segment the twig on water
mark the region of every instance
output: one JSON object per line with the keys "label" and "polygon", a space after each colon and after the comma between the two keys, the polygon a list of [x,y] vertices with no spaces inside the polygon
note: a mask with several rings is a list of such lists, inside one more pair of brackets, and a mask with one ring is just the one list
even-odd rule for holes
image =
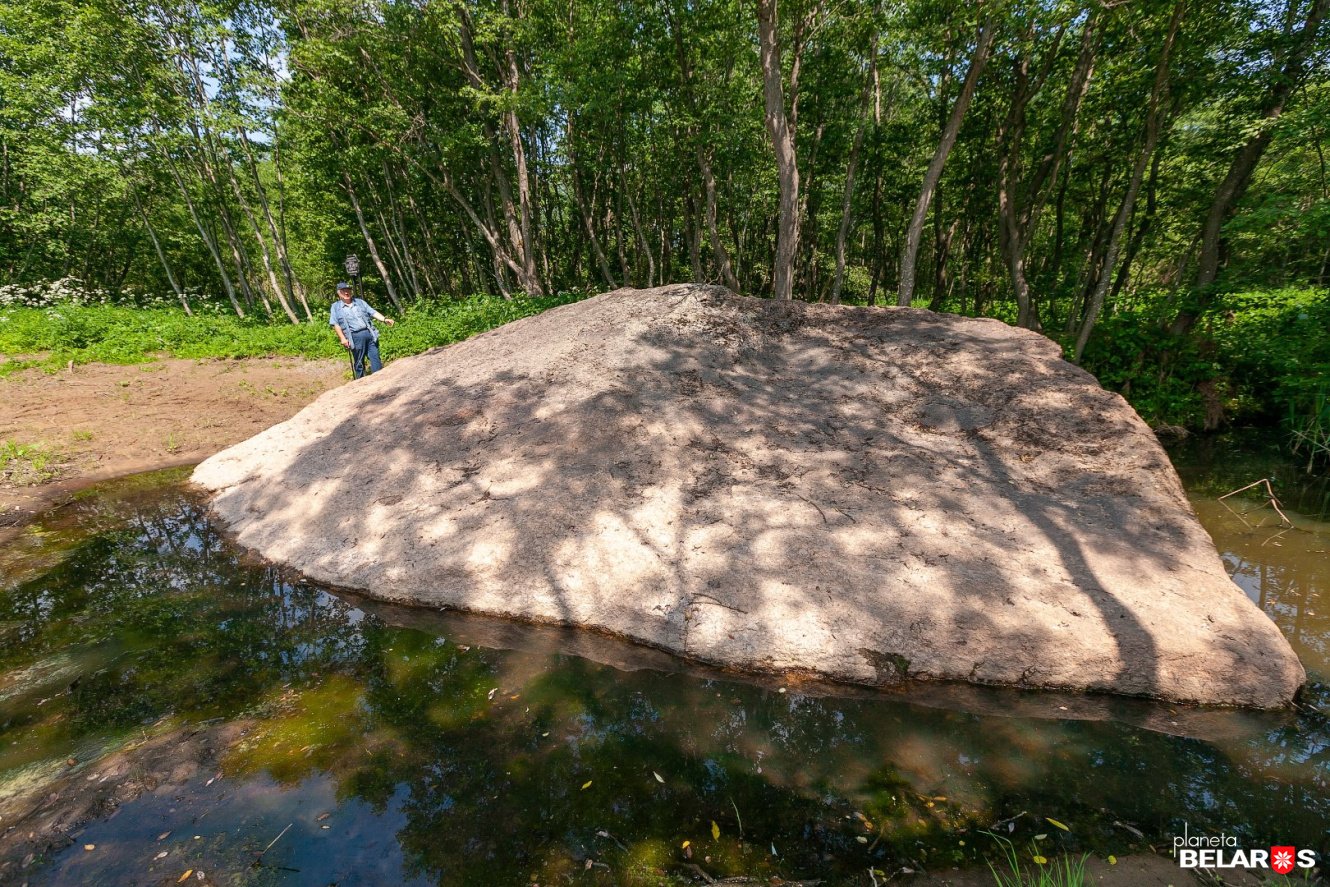
{"label": "twig on water", "polygon": [[990,831],[996,831],[999,827],[1013,823],[1017,820],[1027,815],[1028,811],[1022,811],[1022,812],[1014,816],[996,822],[990,826]]}
{"label": "twig on water", "polygon": [[1114,820],[1112,824],[1117,827],[1121,828],[1135,835],[1138,839],[1145,840],[1145,836],[1143,832],[1136,828],[1123,822],[1116,820]]}
{"label": "twig on water", "polygon": [[1222,501],[1230,497],[1259,486],[1263,486],[1267,496],[1269,504],[1289,527],[1294,527],[1293,523],[1281,509],[1279,502],[1273,491],[1269,478],[1264,478],[1220,496],[1218,501]]}
{"label": "twig on water", "polygon": [[1269,543],[1284,536],[1289,530],[1286,528],[1275,533],[1261,542],[1261,546],[1264,546]]}
{"label": "twig on water", "polygon": [[715,884],[716,880],[695,863],[682,863],[681,867],[692,872],[703,880],[708,884]]}
{"label": "twig on water", "polygon": [[293,822],[287,825],[265,848],[257,854],[252,865],[257,866],[261,864],[263,856],[294,826]]}

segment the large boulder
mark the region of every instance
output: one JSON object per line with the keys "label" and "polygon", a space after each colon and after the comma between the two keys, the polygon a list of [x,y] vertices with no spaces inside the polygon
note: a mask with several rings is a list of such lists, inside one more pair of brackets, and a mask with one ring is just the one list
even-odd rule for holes
{"label": "large boulder", "polygon": [[381,373],[328,392],[295,417],[207,460],[193,473],[240,544],[322,582],[386,600],[606,631],[710,664],[876,685],[916,678],[1120,693],[1178,701],[1276,707],[1290,703],[1306,675],[1277,627],[1229,580],[1158,442],[1133,410],[1036,334],[1004,325],[911,309],[868,309],[760,301],[702,285],[620,290],[519,321],[458,344],[394,362]]}

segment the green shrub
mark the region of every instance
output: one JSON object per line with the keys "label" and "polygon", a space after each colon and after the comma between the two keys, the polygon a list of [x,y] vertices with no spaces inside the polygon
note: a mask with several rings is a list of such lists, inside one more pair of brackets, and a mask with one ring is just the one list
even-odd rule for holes
{"label": "green shrub", "polygon": [[[284,355],[311,358],[340,358],[345,354],[327,323],[327,305],[314,306],[314,322],[291,324],[211,313],[187,316],[178,308],[64,304],[46,308],[13,307],[0,309],[0,352],[10,355],[45,354],[40,363],[56,368],[71,362],[139,363],[164,356],[187,358],[234,358]],[[385,358],[401,357],[460,340],[511,321],[584,298],[586,294],[575,292],[546,297],[505,299],[483,295],[464,300],[423,302],[407,307],[384,339]],[[0,366],[31,366],[34,361],[11,361]]]}
{"label": "green shrub", "polygon": [[1316,423],[1330,386],[1330,290],[1290,288],[1232,293],[1220,297],[1198,323],[1192,335],[1181,340],[1166,333],[1176,307],[1165,292],[1146,292],[1100,321],[1083,363],[1109,388],[1123,393],[1147,421],[1208,429],[1221,422],[1286,422],[1291,431]]}

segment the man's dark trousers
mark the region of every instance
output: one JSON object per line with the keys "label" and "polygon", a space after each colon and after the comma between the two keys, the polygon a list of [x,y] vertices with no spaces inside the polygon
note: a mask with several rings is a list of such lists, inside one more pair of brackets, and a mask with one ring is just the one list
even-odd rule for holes
{"label": "man's dark trousers", "polygon": [[364,374],[364,364],[368,357],[370,374],[379,371],[382,367],[378,346],[370,329],[354,331],[351,335],[353,372],[355,378],[361,378]]}

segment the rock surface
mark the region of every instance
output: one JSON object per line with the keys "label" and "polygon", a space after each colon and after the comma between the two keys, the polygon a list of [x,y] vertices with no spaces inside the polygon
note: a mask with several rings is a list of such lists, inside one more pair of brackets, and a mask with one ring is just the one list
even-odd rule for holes
{"label": "rock surface", "polygon": [[1290,702],[1306,675],[1278,628],[1231,582],[1154,435],[1127,404],[1070,363],[1043,337],[1002,324],[907,309],[864,309],[754,300],[715,287],[679,286],[648,290],[620,290],[516,322],[458,344],[395,362],[379,374],[328,392],[296,416],[203,462],[194,473],[241,544],[324,583],[359,589],[379,599],[600,629],[705,662],[749,670],[803,673],[874,686],[915,678],[1123,693],[1177,701],[1276,707]]}

